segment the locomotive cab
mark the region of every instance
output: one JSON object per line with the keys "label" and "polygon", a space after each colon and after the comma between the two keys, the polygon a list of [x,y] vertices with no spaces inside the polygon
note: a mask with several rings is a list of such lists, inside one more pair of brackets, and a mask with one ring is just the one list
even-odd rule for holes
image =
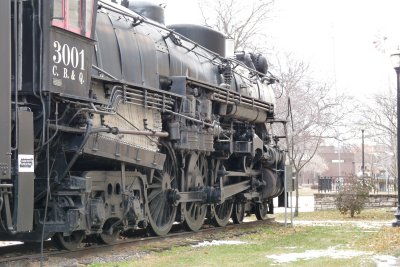
{"label": "locomotive cab", "polygon": [[96,17],[97,0],[87,0],[21,1],[0,1],[0,17],[1,21],[0,32],[0,52],[4,59],[0,70],[1,90],[2,96],[0,102],[1,109],[2,140],[0,144],[0,218],[4,218],[5,228],[0,230],[12,234],[32,231],[34,222],[34,212],[35,168],[39,165],[34,155],[41,138],[40,133],[46,124],[43,114],[47,109],[38,106],[45,104],[49,92],[87,98],[90,85],[91,58],[94,45],[93,39]]}
{"label": "locomotive cab", "polygon": [[44,66],[47,66],[47,71],[43,72],[43,81],[50,81],[44,90],[48,90],[52,92],[87,98],[90,86],[90,78],[92,58],[92,53],[94,45],[93,41],[96,17],[97,0],[54,0],[50,6],[50,17],[48,22],[51,26],[49,32],[44,34],[44,51],[48,51],[43,54]]}

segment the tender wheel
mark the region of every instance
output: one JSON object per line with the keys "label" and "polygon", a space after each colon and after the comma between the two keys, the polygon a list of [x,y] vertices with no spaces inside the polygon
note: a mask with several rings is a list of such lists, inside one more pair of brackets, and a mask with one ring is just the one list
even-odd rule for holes
{"label": "tender wheel", "polygon": [[[182,181],[182,190],[186,192],[196,190],[206,185],[207,174],[208,172],[208,167],[207,162],[204,156],[194,153],[188,156],[187,163],[186,176],[184,181]],[[182,212],[184,216],[185,220],[183,224],[187,230],[196,231],[200,229],[204,222],[205,217],[207,212],[207,205],[197,202],[190,202],[186,203],[182,203]]]}
{"label": "tender wheel", "polygon": [[233,202],[229,200],[226,200],[224,203],[214,206],[214,215],[212,219],[212,224],[215,226],[219,227],[223,227],[227,225],[231,216],[233,207]]}
{"label": "tender wheel", "polygon": [[245,203],[241,202],[236,202],[233,207],[232,214],[232,219],[235,224],[239,224],[243,223],[245,212]]}
{"label": "tender wheel", "polygon": [[149,229],[155,234],[161,236],[166,235],[171,229],[176,217],[177,208],[168,198],[170,191],[177,188],[177,179],[178,171],[176,157],[170,145],[165,145],[162,150],[166,155],[163,171],[155,171],[152,182],[148,187],[147,194]]}
{"label": "tender wheel", "polygon": [[120,232],[115,226],[110,234],[110,228],[115,222],[115,220],[111,220],[107,222],[106,222],[103,227],[103,232],[99,234],[99,241],[104,244],[114,244],[117,240],[119,238]]}
{"label": "tender wheel", "polygon": [[76,231],[71,234],[72,235],[66,236],[64,236],[63,233],[57,233],[53,235],[52,240],[56,245],[59,249],[74,250],[78,249],[80,246],[85,235],[86,234],[82,231]]}
{"label": "tender wheel", "polygon": [[257,219],[260,220],[264,220],[268,218],[268,201],[265,201],[261,203],[257,203],[255,207],[255,214]]}

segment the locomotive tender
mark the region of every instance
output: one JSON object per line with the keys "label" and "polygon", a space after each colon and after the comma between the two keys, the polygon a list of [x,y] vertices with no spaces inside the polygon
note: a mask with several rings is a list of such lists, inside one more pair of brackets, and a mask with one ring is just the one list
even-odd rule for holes
{"label": "locomotive tender", "polygon": [[273,135],[272,124],[283,123],[274,118],[275,98],[270,85],[275,79],[268,73],[266,60],[263,56],[246,53],[227,54],[225,35],[206,27],[186,24],[165,26],[163,8],[146,2],[122,1],[121,5],[99,0],[0,0],[0,53],[2,60],[0,67],[0,123],[1,127],[0,154],[0,240],[40,241],[51,237],[61,248],[72,249],[77,248],[85,237],[91,236],[104,243],[111,243],[123,232],[146,228],[158,235],[166,235],[177,221],[189,230],[198,231],[207,219],[217,226],[225,226],[231,218],[236,223],[241,223],[245,214],[255,214],[260,221],[273,211],[272,198],[283,198],[285,153],[278,145],[279,136]]}

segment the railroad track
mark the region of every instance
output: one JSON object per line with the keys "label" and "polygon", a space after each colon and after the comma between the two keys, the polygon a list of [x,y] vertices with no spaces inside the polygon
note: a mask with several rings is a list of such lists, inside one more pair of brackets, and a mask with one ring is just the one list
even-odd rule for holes
{"label": "railroad track", "polygon": [[[122,249],[127,246],[138,245],[148,245],[152,243],[165,241],[183,237],[194,237],[206,234],[211,234],[238,229],[244,229],[249,228],[249,231],[244,231],[243,234],[252,233],[252,228],[263,225],[270,225],[275,222],[273,218],[261,221],[252,221],[241,224],[229,224],[225,227],[214,227],[206,224],[202,229],[197,232],[183,231],[181,225],[176,225],[168,235],[163,237],[157,236],[146,236],[148,231],[137,231],[136,235],[128,238],[119,239],[115,244],[106,245],[90,244],[74,251],[58,250],[51,241],[45,241],[43,254],[40,253],[40,248],[39,243],[23,244],[0,247],[0,265],[13,262],[28,261],[32,262],[41,260],[45,261],[51,257],[80,258],[94,253],[98,254],[106,251]],[[190,245],[198,242],[188,241],[182,245]]]}

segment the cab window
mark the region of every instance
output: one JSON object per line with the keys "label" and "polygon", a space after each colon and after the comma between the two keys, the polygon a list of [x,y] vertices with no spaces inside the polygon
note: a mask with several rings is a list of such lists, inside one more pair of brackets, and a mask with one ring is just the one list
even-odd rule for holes
{"label": "cab window", "polygon": [[91,33],[93,24],[94,13],[93,15],[95,0],[53,0],[53,10],[52,25],[87,37],[91,37]]}

